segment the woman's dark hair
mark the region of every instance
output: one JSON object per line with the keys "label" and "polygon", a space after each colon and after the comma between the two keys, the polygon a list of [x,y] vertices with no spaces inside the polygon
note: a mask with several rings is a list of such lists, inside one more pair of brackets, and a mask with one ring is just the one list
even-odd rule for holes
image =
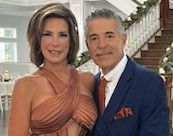
{"label": "woman's dark hair", "polygon": [[47,18],[59,18],[63,19],[67,22],[69,30],[70,39],[70,43],[69,52],[67,58],[68,64],[73,64],[75,61],[77,53],[79,49],[79,39],[77,22],[75,17],[73,13],[67,8],[63,5],[57,2],[55,3],[50,3],[41,7],[41,8],[36,11],[36,12],[31,18],[28,25],[27,32],[27,39],[29,44],[30,50],[30,56],[31,62],[37,66],[38,67],[43,64],[44,60],[44,56],[42,54],[40,45],[41,35],[42,37],[43,25],[44,23]]}

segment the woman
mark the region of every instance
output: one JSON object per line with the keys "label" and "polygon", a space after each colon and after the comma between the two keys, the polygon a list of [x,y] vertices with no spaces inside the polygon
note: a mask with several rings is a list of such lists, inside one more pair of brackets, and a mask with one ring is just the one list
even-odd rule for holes
{"label": "woman", "polygon": [[76,20],[71,11],[59,3],[50,3],[40,8],[32,17],[29,23],[27,31],[27,37],[30,48],[30,54],[31,62],[35,64],[38,68],[33,74],[21,78],[17,80],[14,86],[9,123],[9,136],[58,136],[56,135],[65,136],[81,136],[86,135],[87,132],[92,129],[94,123],[96,118],[96,108],[92,96],[92,92],[95,80],[93,74],[77,72],[71,65],[74,63],[79,46],[79,39]]}

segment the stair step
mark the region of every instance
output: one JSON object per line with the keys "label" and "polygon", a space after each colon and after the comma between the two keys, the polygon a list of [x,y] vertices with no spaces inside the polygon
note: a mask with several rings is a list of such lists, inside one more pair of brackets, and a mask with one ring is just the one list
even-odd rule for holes
{"label": "stair step", "polygon": [[173,20],[169,20],[169,18],[167,22],[168,24],[172,24],[173,22]]}
{"label": "stair step", "polygon": [[162,30],[162,35],[173,35],[173,30]]}
{"label": "stair step", "polygon": [[173,17],[172,12],[169,17],[169,19],[173,19]]}
{"label": "stair step", "polygon": [[164,41],[169,42],[173,42],[173,36],[169,35],[165,35],[161,36],[155,36],[155,41],[158,42],[166,42]]}
{"label": "stair step", "polygon": [[141,57],[162,57],[165,53],[167,51],[163,50],[149,50],[147,51],[141,51]]}
{"label": "stair step", "polygon": [[169,14],[169,18],[173,18],[173,13],[171,11]]}
{"label": "stair step", "polygon": [[142,66],[151,70],[157,73],[158,73],[158,68],[157,67],[159,66],[155,65],[157,66],[147,65],[142,65]]}
{"label": "stair step", "polygon": [[168,47],[170,46],[171,42],[169,43],[148,43],[148,50],[164,50]]}
{"label": "stair step", "polygon": [[173,16],[173,12],[169,12],[169,16]]}
{"label": "stair step", "polygon": [[173,16],[172,18],[168,20],[166,26],[163,27],[166,28],[168,30],[173,30]]}
{"label": "stair step", "polygon": [[172,21],[168,21],[166,25],[166,27],[171,28],[173,28],[173,22]]}
{"label": "stair step", "polygon": [[143,66],[152,70],[156,72],[158,72],[158,65],[143,65]]}
{"label": "stair step", "polygon": [[168,18],[167,22],[172,23],[173,21],[173,15],[172,18]]}
{"label": "stair step", "polygon": [[[166,30],[173,30],[173,27],[168,25],[166,25],[166,27],[165,25],[163,29]],[[168,20],[171,22],[173,21],[173,17]]]}
{"label": "stair step", "polygon": [[137,58],[133,59],[136,60],[134,61],[142,65],[158,65],[159,63],[160,57],[142,57],[141,58]]}
{"label": "stair step", "polygon": [[173,9],[169,9],[169,13],[171,14],[172,13],[173,15]]}

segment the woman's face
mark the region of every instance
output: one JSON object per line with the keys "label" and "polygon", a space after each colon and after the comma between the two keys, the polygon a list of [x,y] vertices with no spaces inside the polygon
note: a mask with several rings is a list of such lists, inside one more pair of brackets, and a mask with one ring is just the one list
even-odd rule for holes
{"label": "woman's face", "polygon": [[45,20],[43,27],[43,33],[42,31],[41,41],[40,46],[41,44],[41,50],[44,57],[44,63],[58,64],[61,65],[67,65],[67,57],[69,50],[69,46],[70,41],[69,30],[68,25],[64,19],[58,18],[49,18]]}

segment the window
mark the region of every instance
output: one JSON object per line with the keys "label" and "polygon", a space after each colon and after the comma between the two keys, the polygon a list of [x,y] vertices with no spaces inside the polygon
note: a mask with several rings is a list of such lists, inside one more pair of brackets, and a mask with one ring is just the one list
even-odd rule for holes
{"label": "window", "polygon": [[17,62],[17,45],[16,41],[17,39],[16,28],[0,28],[0,62]]}
{"label": "window", "polygon": [[16,33],[16,29],[14,28],[0,28],[0,38],[17,38]]}

